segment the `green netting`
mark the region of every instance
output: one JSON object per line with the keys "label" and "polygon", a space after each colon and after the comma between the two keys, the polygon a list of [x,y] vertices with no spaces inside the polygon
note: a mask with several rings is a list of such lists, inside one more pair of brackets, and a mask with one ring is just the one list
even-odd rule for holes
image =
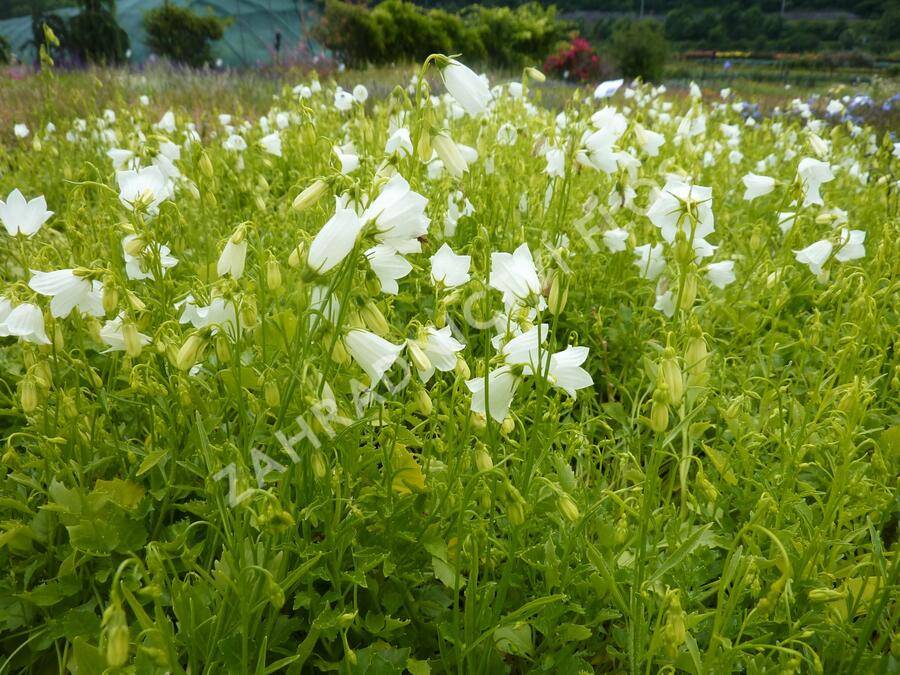
{"label": "green netting", "polygon": [[[234,17],[234,22],[227,30],[222,40],[214,44],[213,53],[226,64],[243,66],[272,63],[276,31],[281,33],[281,58],[289,59],[300,50],[316,54],[320,48],[309,38],[309,32],[319,18],[315,6],[307,0],[169,0],[174,4],[188,7],[201,14],[209,12],[225,17]],[[142,23],[144,12],[162,5],[164,0],[117,0],[117,20],[129,36],[131,44],[130,62],[138,64],[145,62],[150,56]],[[34,60],[34,48],[26,45],[32,38],[30,16],[0,21],[0,35],[6,36],[20,60],[29,62]],[[67,19],[77,13],[77,10],[66,9],[53,12]]]}

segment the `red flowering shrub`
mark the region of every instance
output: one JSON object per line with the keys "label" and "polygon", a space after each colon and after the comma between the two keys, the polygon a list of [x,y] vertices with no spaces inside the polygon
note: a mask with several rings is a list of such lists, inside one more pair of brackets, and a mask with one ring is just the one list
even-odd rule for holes
{"label": "red flowering shrub", "polygon": [[548,57],[544,65],[544,72],[548,75],[571,81],[587,82],[600,80],[610,73],[610,68],[603,62],[587,40],[574,33],[568,42],[563,44],[555,54]]}

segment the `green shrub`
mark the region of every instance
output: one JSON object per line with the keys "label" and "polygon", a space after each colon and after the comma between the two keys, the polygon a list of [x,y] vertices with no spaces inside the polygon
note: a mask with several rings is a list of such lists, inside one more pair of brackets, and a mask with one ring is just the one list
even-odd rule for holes
{"label": "green shrub", "polygon": [[386,0],[377,5],[372,11],[372,17],[382,30],[384,37],[385,58],[389,61],[420,61],[435,52],[446,53],[450,50],[449,40],[440,31],[438,25],[434,22],[415,4],[401,0]]}
{"label": "green shrub", "polygon": [[83,62],[110,65],[124,63],[129,45],[128,35],[119,25],[115,17],[115,4],[113,0],[83,0],[81,12],[68,21],[66,46]]}
{"label": "green shrub", "polygon": [[460,54],[467,63],[483,63],[486,58],[486,50],[478,31],[465,23],[460,16],[440,9],[434,9],[428,12],[428,17],[435,25],[440,35],[446,36],[449,50],[442,53],[451,53]]}
{"label": "green shrub", "polygon": [[612,56],[624,76],[630,78],[640,77],[645,81],[656,81],[661,77],[667,54],[667,47],[662,24],[652,20],[642,20],[620,24],[613,34],[611,40]]}
{"label": "green shrub", "polygon": [[350,67],[360,67],[373,63],[381,63],[385,58],[385,43],[382,28],[365,6],[347,3],[340,0],[327,0],[321,21],[313,30],[313,37],[337,55]]}
{"label": "green shrub", "polygon": [[364,5],[351,4],[340,0],[327,0],[322,19],[314,31],[314,37],[342,58],[348,66],[357,67],[368,64],[421,61],[432,53],[462,54],[468,63],[489,63],[499,66],[516,67],[541,63],[565,35],[569,25],[557,19],[555,6],[544,7],[534,2],[512,9],[504,7],[488,8],[477,5],[467,7],[461,16],[437,8],[426,12],[417,5],[406,0],[385,0],[369,11]]}
{"label": "green shrub", "polygon": [[475,5],[464,9],[464,18],[479,36],[484,47],[488,61],[494,65],[505,67],[518,67],[540,63],[552,52],[560,41],[564,39],[569,28],[568,24],[558,19],[555,6],[544,7],[533,2],[512,9],[508,7],[486,7]]}
{"label": "green shrub", "polygon": [[2,35],[0,35],[0,64],[6,64],[10,62],[11,56],[11,47],[9,41]]}
{"label": "green shrub", "polygon": [[212,61],[211,41],[220,40],[231,20],[217,17],[212,15],[202,16],[186,8],[167,4],[144,13],[143,23],[148,37],[148,44],[152,51],[160,56],[166,57],[177,63],[195,67],[199,67]]}

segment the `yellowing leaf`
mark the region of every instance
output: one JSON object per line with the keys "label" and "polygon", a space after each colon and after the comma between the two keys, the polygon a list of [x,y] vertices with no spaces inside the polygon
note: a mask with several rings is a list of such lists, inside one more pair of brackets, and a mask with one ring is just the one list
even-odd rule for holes
{"label": "yellowing leaf", "polygon": [[104,494],[114,503],[123,508],[130,509],[135,507],[140,502],[144,495],[145,491],[143,487],[131,481],[118,479],[110,480],[98,480],[95,485],[95,492]]}
{"label": "yellowing leaf", "polygon": [[398,445],[393,453],[392,462],[393,477],[392,482],[392,489],[399,494],[406,495],[416,492],[421,492],[425,490],[425,477],[413,454],[403,446]]}

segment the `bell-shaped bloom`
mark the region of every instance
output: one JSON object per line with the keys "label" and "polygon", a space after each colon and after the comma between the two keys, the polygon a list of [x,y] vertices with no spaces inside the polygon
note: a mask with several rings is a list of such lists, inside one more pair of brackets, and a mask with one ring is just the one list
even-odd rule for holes
{"label": "bell-shaped bloom", "polygon": [[379,280],[383,293],[396,294],[399,289],[397,280],[407,276],[412,269],[412,265],[390,245],[380,244],[366,250],[365,255],[373,271]]}
{"label": "bell-shaped bloom", "polygon": [[604,231],[602,237],[604,243],[611,252],[615,253],[625,251],[627,247],[626,243],[629,237],[629,233],[627,230],[620,228],[615,228],[615,229]]}
{"label": "bell-shaped bloom", "polygon": [[562,149],[556,148],[549,148],[545,154],[546,166],[544,171],[549,177],[562,178],[565,176],[565,153]]}
{"label": "bell-shaped bloom", "polygon": [[774,190],[775,184],[775,179],[767,176],[758,175],[753,173],[749,173],[741,179],[746,189],[743,198],[744,200],[749,201],[768,194]]}
{"label": "bell-shaped bloom", "polygon": [[456,143],[453,140],[447,132],[441,132],[436,134],[432,139],[432,144],[434,151],[440,159],[444,166],[453,177],[460,178],[464,173],[468,171],[468,164]]}
{"label": "bell-shaped bloom", "polygon": [[31,133],[27,125],[23,123],[19,123],[14,125],[14,134],[17,138],[24,139]]}
{"label": "bell-shaped bloom", "polygon": [[317,285],[313,287],[310,294],[309,317],[310,333],[314,330],[321,317],[333,325],[336,325],[340,316],[340,303],[335,293],[326,286]]}
{"label": "bell-shaped bloom", "polygon": [[636,123],[634,129],[637,142],[643,152],[650,157],[655,157],[659,155],[659,147],[664,144],[666,139],[664,135],[647,129]]}
{"label": "bell-shaped bloom", "polygon": [[178,265],[178,259],[171,255],[169,246],[152,243],[146,245],[135,256],[129,253],[132,248],[132,242],[137,239],[137,235],[127,235],[122,241],[126,272],[127,277],[132,280],[140,280],[152,278],[155,273],[155,258],[158,258],[161,273],[164,277],[166,270]]}
{"label": "bell-shaped bloom", "polygon": [[51,297],[51,315],[55,318],[66,318],[76,306],[86,314],[97,317],[103,316],[104,312],[102,304],[102,283],[90,280],[75,274],[73,269],[64,269],[50,272],[31,271],[33,275],[29,282],[29,288],[42,295]]}
{"label": "bell-shaped bloom", "polygon": [[818,205],[825,205],[820,193],[820,188],[822,184],[829,182],[835,178],[830,165],[826,162],[811,158],[805,158],[800,161],[798,168],[798,175],[801,181],[804,195],[804,199],[803,206]]}
{"label": "bell-shaped bloom", "polygon": [[369,96],[367,88],[362,84],[357,84],[352,91],[352,96],[356,102],[362,104],[366,102]]}
{"label": "bell-shaped bloom", "polygon": [[866,235],[865,231],[859,230],[849,230],[846,228],[841,228],[838,246],[834,258],[840,262],[846,262],[865,257],[865,252],[864,242]]}
{"label": "bell-shaped bloom", "polygon": [[351,93],[339,88],[335,91],[334,100],[334,105],[336,109],[342,112],[348,111],[352,108],[354,101],[353,95]]}
{"label": "bell-shaped bloom", "polygon": [[49,345],[50,341],[46,334],[43,314],[39,307],[30,303],[23,303],[12,309],[0,323],[0,336],[12,336],[19,337],[27,342]]}
{"label": "bell-shaped bloom", "polygon": [[156,125],[157,128],[168,133],[174,133],[177,127],[173,111],[167,111]]}
{"label": "bell-shaped bloom", "polygon": [[665,270],[666,262],[663,253],[663,245],[659,244],[652,246],[649,244],[640,245],[635,247],[634,252],[636,259],[633,264],[638,267],[640,275],[644,278],[650,280],[654,280]]}
{"label": "bell-shaped bloom", "polygon": [[542,290],[532,255],[527,245],[523,243],[512,254],[503,252],[495,252],[491,254],[491,270],[489,280],[489,285],[503,294],[504,300],[507,304],[524,301],[531,296],[540,295]]}
{"label": "bell-shaped bloom", "polygon": [[243,152],[248,148],[246,140],[242,136],[235,134],[231,134],[223,143],[222,147],[226,150],[233,152]]}
{"label": "bell-shaped bloom", "polygon": [[710,263],[707,267],[707,277],[711,283],[719,289],[723,289],[728,285],[735,281],[736,277],[734,271],[734,260],[720,261],[722,262]]}
{"label": "bell-shaped bloom", "polygon": [[235,238],[234,234],[227,242],[217,262],[217,273],[220,277],[230,274],[233,279],[239,279],[242,275],[245,267],[246,255],[248,246],[248,242],[245,236],[238,237],[239,241],[235,243]]}
{"label": "bell-shaped bloom", "polygon": [[173,197],[172,185],[160,168],[155,165],[135,170],[117,171],[116,176],[119,187],[119,194],[120,200],[125,207],[133,208],[137,205],[143,206],[149,215],[156,215],[162,202]]}
{"label": "bell-shaped bloom", "polygon": [[343,261],[353,248],[363,225],[360,219],[352,208],[342,208],[340,198],[336,198],[337,205],[335,213],[323,227],[311,243],[308,255],[308,264],[310,268],[322,274],[326,273]]}
{"label": "bell-shaped bloom", "polygon": [[496,140],[499,145],[510,146],[515,145],[518,134],[516,127],[508,122],[501,125],[498,130]]}
{"label": "bell-shaped bloom", "polygon": [[441,70],[441,76],[448,91],[451,95],[470,116],[477,116],[483,114],[487,109],[492,97],[488,83],[469,68],[455,59],[450,59]]}
{"label": "bell-shaped bloom", "polygon": [[280,157],[282,156],[282,141],[278,132],[276,131],[262,137],[259,142],[262,148],[269,154]]}
{"label": "bell-shaped bloom", "polygon": [[468,282],[470,278],[469,270],[471,263],[471,256],[455,254],[448,244],[444,243],[430,259],[431,265],[431,279],[435,285],[439,283],[446,288],[454,288]]}
{"label": "bell-shaped bloom", "polygon": [[[103,342],[109,348],[104,351],[104,353],[127,350],[123,326],[123,317],[120,315],[113,319],[106,321],[99,332],[99,336]],[[138,341],[141,347],[150,344],[151,340],[150,336],[141,333],[137,333]]]}
{"label": "bell-shaped bloom", "polygon": [[[413,357],[412,360],[423,382],[428,382],[436,370],[443,372],[451,372],[456,366],[458,352],[464,349],[465,345],[454,338],[451,334],[449,325],[439,330],[429,325],[425,330],[425,336],[419,339],[408,341],[410,351],[419,350],[420,354],[419,358]],[[421,355],[425,357],[422,363]]]}
{"label": "bell-shaped bloom", "polygon": [[593,385],[592,377],[582,366],[589,353],[589,348],[570,346],[564,350],[551,355],[549,360],[548,379],[552,385],[564,391],[573,398],[577,396],[576,391]]}
{"label": "bell-shaped bloom", "polygon": [[15,236],[21,234],[31,238],[51,216],[54,212],[47,210],[47,204],[43,195],[27,201],[21,192],[17,189],[13,189],[5,202],[0,201],[0,219],[10,236]]}
{"label": "bell-shaped bloom", "polygon": [[675,312],[675,300],[673,292],[671,289],[666,290],[661,292],[660,288],[657,288],[657,291],[655,301],[653,308],[658,311],[662,312],[666,317],[671,318]]}
{"label": "bell-shaped bloom", "polygon": [[401,157],[411,156],[413,153],[413,148],[409,130],[405,127],[401,127],[394,132],[387,141],[384,150],[386,155],[391,155],[396,154]]}
{"label": "bell-shaped bloom", "polygon": [[794,251],[796,260],[802,264],[806,264],[814,275],[819,275],[822,271],[822,267],[831,255],[833,248],[833,244],[827,240],[820,240],[799,251]]}
{"label": "bell-shaped bloom", "polygon": [[606,81],[599,84],[595,89],[593,93],[593,98],[598,100],[608,98],[614,95],[623,84],[625,80],[621,79]]}
{"label": "bell-shaped bloom", "polygon": [[471,410],[482,415],[486,415],[488,406],[491,418],[498,422],[502,422],[506,417],[515,392],[521,382],[521,378],[511,366],[503,366],[489,372],[487,379],[487,389],[484,377],[467,380],[466,384],[472,395]]}
{"label": "bell-shaped bloom", "polygon": [[345,175],[349,175],[359,167],[360,160],[355,148],[351,142],[342,146],[336,146],[332,149],[341,165],[340,172]]}
{"label": "bell-shaped bloom", "polygon": [[797,216],[797,212],[778,212],[778,224],[780,229],[783,234],[787,234],[793,226]]}
{"label": "bell-shaped bloom", "polygon": [[394,364],[403,349],[404,344],[396,345],[373,333],[362,329],[352,329],[345,336],[344,341],[349,352],[353,358],[368,375],[370,379],[370,384],[374,387]]}
{"label": "bell-shaped bloom", "polygon": [[448,238],[455,236],[457,225],[460,218],[474,214],[475,210],[473,205],[464,195],[460,190],[448,194],[448,206],[444,221],[444,235]]}
{"label": "bell-shaped bloom", "polygon": [[548,331],[548,324],[540,324],[532,327],[528,330],[514,337],[508,341],[500,348],[500,352],[506,364],[513,366],[524,366],[523,371],[527,374],[533,374],[542,370],[542,365],[546,365],[547,351],[541,349],[541,345],[546,342]]}
{"label": "bell-shaped bloom", "polygon": [[603,128],[592,133],[586,133],[581,142],[581,146],[576,153],[576,161],[585,166],[590,167],[608,174],[614,173],[617,169],[617,152],[614,144],[618,140],[614,130],[610,128]]}
{"label": "bell-shaped bloom", "polygon": [[136,164],[134,153],[130,150],[118,148],[111,148],[106,154],[112,162],[114,170],[121,170],[128,166],[128,168],[135,168],[132,164]]}
{"label": "bell-shaped bloom", "polygon": [[378,196],[364,212],[361,219],[364,224],[374,224],[376,230],[375,239],[380,243],[391,246],[398,252],[404,254],[421,252],[421,245],[419,238],[427,235],[430,219],[424,214],[428,200],[423,196],[411,190],[407,181],[399,174],[395,174],[382,189]]}
{"label": "bell-shaped bloom", "polygon": [[183,300],[175,304],[177,308],[182,308],[182,313],[179,319],[179,323],[190,323],[196,329],[210,328],[213,335],[224,329],[230,335],[234,334],[237,326],[237,313],[234,303],[219,297],[212,299],[209,305],[204,306],[196,305],[193,296],[189,295]]}
{"label": "bell-shaped bloom", "polygon": [[690,240],[692,226],[689,212],[696,211],[697,222],[693,234],[693,238],[704,238],[714,232],[714,218],[712,210],[712,189],[708,187],[696,186],[677,180],[669,180],[647,211],[647,215],[655,226],[659,228],[662,236],[669,244],[674,243],[676,234],[680,229]]}

